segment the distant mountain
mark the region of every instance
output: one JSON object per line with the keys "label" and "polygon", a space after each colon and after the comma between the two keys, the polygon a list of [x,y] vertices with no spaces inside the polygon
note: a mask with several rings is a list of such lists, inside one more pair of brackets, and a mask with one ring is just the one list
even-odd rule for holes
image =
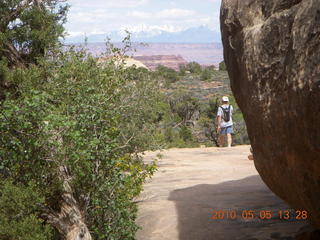
{"label": "distant mountain", "polygon": [[[221,42],[221,37],[220,33],[212,30],[205,26],[199,26],[201,27],[190,28],[183,31],[177,32],[158,31],[156,32],[140,32],[132,33],[131,40],[135,42],[158,43],[206,43]],[[122,40],[125,35],[121,32],[114,31],[109,33],[103,34],[98,34],[88,35],[87,38],[89,43],[98,42],[105,42],[108,36],[113,42],[118,42]],[[67,43],[83,43],[86,35],[81,35],[83,36],[67,37],[65,41]]]}
{"label": "distant mountain", "polygon": [[163,32],[160,34],[152,37],[146,38],[145,37],[143,41],[147,42],[156,43],[154,42],[165,43],[206,43],[221,42],[221,38],[220,33],[212,31],[207,27],[202,26],[200,27],[194,28],[190,28],[184,31],[178,32]]}
{"label": "distant mountain", "polygon": [[[142,44],[134,42],[132,44],[132,49],[126,52],[127,55],[133,57],[149,56],[170,55],[180,56],[188,62],[195,61],[203,65],[211,65],[213,64],[217,66],[223,59],[223,50],[222,43],[154,43]],[[94,56],[99,56],[106,52],[106,47],[105,43],[101,42],[94,43],[89,43],[85,46],[82,44],[74,44],[80,47],[80,46],[84,47]],[[122,48],[125,46],[121,43],[114,43],[114,46],[118,48]]]}

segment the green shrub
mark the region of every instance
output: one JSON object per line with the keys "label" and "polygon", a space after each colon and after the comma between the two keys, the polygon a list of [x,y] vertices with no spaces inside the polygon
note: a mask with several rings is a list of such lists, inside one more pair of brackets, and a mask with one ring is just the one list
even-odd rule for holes
{"label": "green shrub", "polygon": [[186,74],[187,68],[186,70],[186,65],[184,64],[180,64],[179,67],[179,75],[181,76],[185,76]]}
{"label": "green shrub", "polygon": [[211,70],[206,68],[206,69],[203,70],[201,74],[200,79],[202,81],[207,81],[212,80],[212,76],[213,74]]}
{"label": "green shrub", "polygon": [[191,130],[189,130],[191,129],[185,126],[182,126],[179,132],[180,136],[180,139],[181,137],[184,141],[185,142],[193,142],[194,140],[194,138]]}
{"label": "green shrub", "polygon": [[200,109],[200,103],[199,99],[192,96],[191,92],[186,91],[182,89],[178,89],[178,90],[174,92],[171,96],[168,97],[168,101],[170,105],[171,111],[179,116],[182,121],[183,125],[186,125],[188,121],[192,119],[195,113],[199,111]]}
{"label": "green shrub", "polygon": [[17,184],[15,185],[8,181],[3,181],[0,186],[0,239],[9,240],[48,240],[53,238],[53,230],[50,226],[44,225],[42,220],[37,216],[40,214],[39,209],[41,206],[45,204],[44,199],[34,185],[27,185]]}
{"label": "green shrub", "polygon": [[196,62],[191,62],[187,64],[186,67],[186,71],[190,71],[189,72],[194,74],[198,74],[202,72],[202,68],[200,64]]}
{"label": "green shrub", "polygon": [[180,78],[178,72],[173,69],[172,69],[161,65],[157,67],[156,71],[157,75],[162,76],[162,77],[167,85],[176,82],[180,80]]}
{"label": "green shrub", "polygon": [[[15,94],[7,93],[6,99],[1,102],[0,123],[0,158],[1,166],[17,184],[35,183],[40,195],[45,197],[45,205],[39,210],[58,209],[64,187],[63,180],[57,171],[62,167],[67,169],[71,179],[70,184],[74,196],[85,215],[87,225],[94,239],[133,239],[138,228],[135,223],[137,208],[133,200],[141,192],[143,183],[155,170],[155,164],[145,165],[137,153],[150,148],[153,141],[146,136],[152,135],[147,131],[157,116],[155,105],[158,91],[155,86],[151,88],[152,83],[147,83],[148,79],[132,79],[128,71],[111,63],[103,67],[98,66],[96,59],[90,57],[84,52],[69,51],[50,61],[44,61],[38,66],[11,70],[7,69],[6,81],[14,83],[18,88]],[[39,219],[30,215],[28,221],[39,221]],[[0,175],[0,180],[7,178]],[[25,202],[31,206],[30,200]]]}
{"label": "green shrub", "polygon": [[63,37],[64,33],[63,25],[66,20],[66,14],[68,10],[68,5],[62,0],[57,0],[53,1],[49,0],[37,1],[31,1],[12,0],[8,1],[0,1],[0,16],[1,22],[0,45],[0,56],[8,61],[10,66],[18,65],[18,66],[38,63],[39,59],[52,53],[57,47],[59,38]]}
{"label": "green shrub", "polygon": [[164,140],[166,144],[165,144],[164,148],[179,148],[198,147],[199,145],[195,140],[194,136],[190,128],[189,128],[185,126],[180,126],[182,127],[177,127],[175,128],[169,127],[165,129],[161,135]]}

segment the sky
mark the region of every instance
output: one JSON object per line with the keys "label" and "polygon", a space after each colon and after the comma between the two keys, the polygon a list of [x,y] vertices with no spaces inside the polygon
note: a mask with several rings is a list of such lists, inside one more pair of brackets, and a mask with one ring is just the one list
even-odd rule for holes
{"label": "sky", "polygon": [[220,28],[219,23],[220,0],[69,0],[68,2],[71,7],[68,16],[68,21],[65,27],[70,37],[83,35],[84,33],[88,35],[97,34],[109,33],[113,31],[127,30],[133,33],[142,31],[146,32],[155,33],[162,30],[170,32],[175,32],[182,31],[188,28],[202,26],[207,26],[211,29],[218,32]]}

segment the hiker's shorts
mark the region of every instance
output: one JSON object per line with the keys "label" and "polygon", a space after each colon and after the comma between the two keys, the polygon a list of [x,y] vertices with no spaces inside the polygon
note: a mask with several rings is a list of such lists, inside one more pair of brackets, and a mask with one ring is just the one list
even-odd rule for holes
{"label": "hiker's shorts", "polygon": [[220,136],[221,135],[233,134],[233,126],[229,126],[227,127],[221,128],[220,132]]}

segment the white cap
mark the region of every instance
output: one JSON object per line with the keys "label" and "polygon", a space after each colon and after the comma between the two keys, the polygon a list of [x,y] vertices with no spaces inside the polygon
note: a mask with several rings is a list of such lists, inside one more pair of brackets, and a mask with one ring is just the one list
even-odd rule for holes
{"label": "white cap", "polygon": [[223,96],[222,99],[223,102],[229,102],[229,98],[227,96]]}

